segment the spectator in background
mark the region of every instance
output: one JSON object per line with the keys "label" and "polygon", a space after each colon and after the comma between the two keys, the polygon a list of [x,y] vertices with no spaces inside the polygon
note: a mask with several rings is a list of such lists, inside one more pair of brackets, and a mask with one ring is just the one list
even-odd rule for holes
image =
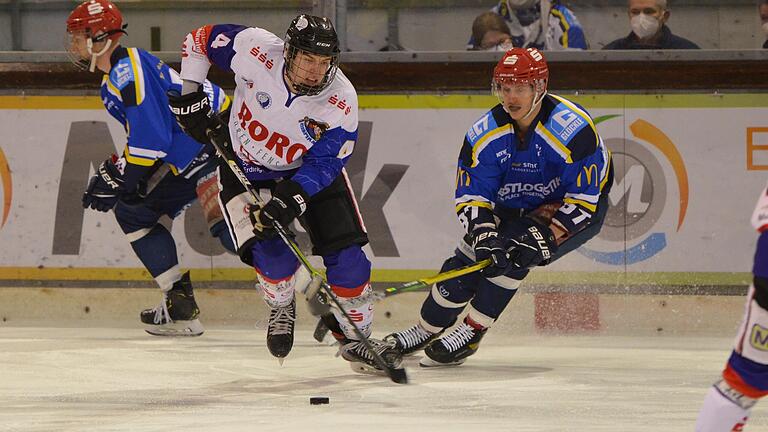
{"label": "spectator in background", "polygon": [[700,49],[698,45],[684,38],[674,35],[666,24],[670,16],[670,12],[667,6],[667,0],[629,0],[628,14],[632,31],[628,36],[614,41],[606,45],[603,49],[611,50],[644,49]]}
{"label": "spectator in background", "polygon": [[506,51],[513,48],[512,39],[506,22],[499,14],[492,12],[486,12],[475,18],[472,27],[472,36],[471,43],[466,49],[470,50],[497,51]]}
{"label": "spectator in background", "polygon": [[[502,0],[490,11],[502,17],[507,25],[513,46],[525,48],[535,48],[543,50],[587,49],[587,44],[582,27],[572,11],[556,1],[544,0]],[[473,24],[473,34],[468,45],[468,49],[477,49],[481,44],[474,32]]]}
{"label": "spectator in background", "polygon": [[768,48],[768,0],[761,0],[759,6],[759,11],[762,25],[761,27],[763,32],[766,36],[767,40],[763,43],[763,48]]}

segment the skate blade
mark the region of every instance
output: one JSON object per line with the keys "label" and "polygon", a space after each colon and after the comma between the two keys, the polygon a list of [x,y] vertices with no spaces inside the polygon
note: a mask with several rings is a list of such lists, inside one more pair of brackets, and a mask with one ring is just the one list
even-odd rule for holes
{"label": "skate blade", "polygon": [[199,320],[195,319],[190,321],[176,321],[161,325],[152,325],[145,329],[147,333],[154,336],[173,337],[194,337],[202,335],[205,330]]}
{"label": "skate blade", "polygon": [[443,363],[439,362],[433,360],[428,357],[425,357],[420,360],[419,365],[420,367],[429,368],[452,367],[458,366],[464,363],[467,360],[465,359],[458,360],[454,362]]}
{"label": "skate blade", "polygon": [[367,375],[383,376],[386,377],[387,375],[383,370],[376,368],[365,363],[359,362],[349,362],[351,370],[357,373]]}

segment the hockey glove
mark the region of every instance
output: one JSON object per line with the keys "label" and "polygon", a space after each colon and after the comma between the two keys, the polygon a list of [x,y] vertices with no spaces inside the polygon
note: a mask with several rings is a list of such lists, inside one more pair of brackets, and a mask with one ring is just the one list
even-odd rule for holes
{"label": "hockey glove", "polygon": [[481,226],[472,231],[472,240],[476,261],[482,261],[489,258],[493,261],[491,265],[479,271],[484,277],[491,278],[499,276],[505,273],[509,265],[507,250],[504,246],[505,242],[495,227],[486,226]]}
{"label": "hockey glove", "polygon": [[183,95],[174,90],[168,92],[168,99],[170,108],[177,122],[184,132],[200,143],[206,144],[210,143],[207,133],[211,130],[215,131],[222,127],[220,120],[216,116],[212,108],[209,100],[206,94],[202,90],[200,86],[196,92]]}
{"label": "hockey glove", "polygon": [[112,158],[105,160],[99,167],[96,174],[92,176],[85,192],[82,198],[83,207],[93,209],[102,212],[106,212],[112,209],[116,204],[122,192],[124,192],[122,175],[115,164],[116,156]]}
{"label": "hockey glove", "polygon": [[304,190],[301,185],[291,180],[283,180],[278,183],[274,190],[272,199],[263,206],[251,206],[250,213],[250,217],[254,227],[254,233],[257,239],[262,240],[268,239],[277,235],[275,228],[274,221],[278,222],[283,228],[288,229],[288,225],[297,217],[304,213],[309,197]]}
{"label": "hockey glove", "polygon": [[510,228],[511,233],[509,254],[510,262],[514,268],[523,269],[528,269],[544,263],[545,264],[557,250],[558,246],[554,234],[550,228],[528,217],[522,217],[511,222],[512,226]]}

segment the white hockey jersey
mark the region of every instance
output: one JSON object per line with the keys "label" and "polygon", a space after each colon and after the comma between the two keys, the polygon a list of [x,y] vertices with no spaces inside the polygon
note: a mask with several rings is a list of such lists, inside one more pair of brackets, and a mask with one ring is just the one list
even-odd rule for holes
{"label": "white hockey jersey", "polygon": [[181,74],[182,79],[200,83],[204,81],[212,63],[235,74],[236,86],[229,123],[230,135],[241,166],[250,180],[290,177],[301,185],[310,196],[329,185],[339,174],[354,149],[358,126],[357,96],[353,86],[339,69],[334,79],[320,94],[309,96],[292,94],[285,80],[284,41],[264,29],[236,25],[222,24],[201,27],[187,35],[183,46]]}

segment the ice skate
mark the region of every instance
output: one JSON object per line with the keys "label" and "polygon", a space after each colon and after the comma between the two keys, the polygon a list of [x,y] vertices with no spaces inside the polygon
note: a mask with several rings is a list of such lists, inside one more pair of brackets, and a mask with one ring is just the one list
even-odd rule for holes
{"label": "ice skate", "polygon": [[195,300],[188,271],[173,286],[169,291],[163,293],[163,299],[157,307],[141,311],[140,318],[142,322],[147,325],[146,332],[152,335],[161,336],[198,336],[203,334],[204,329],[198,318],[200,312]]}
{"label": "ice skate", "polygon": [[467,358],[475,353],[479,347],[479,344],[488,329],[478,329],[468,324],[466,320],[449,333],[440,338],[435,340],[424,349],[426,356],[420,362],[420,366],[428,367],[457,366],[463,364]]}
{"label": "ice skate", "polygon": [[434,333],[427,330],[420,324],[415,325],[402,331],[391,333],[384,338],[384,342],[390,342],[394,343],[394,347],[403,355],[410,355],[417,351],[423,349],[443,332]]}
{"label": "ice skate", "polygon": [[295,298],[287,306],[271,306],[268,329],[267,327],[267,346],[271,354],[279,359],[281,366],[284,358],[290,353],[294,340],[294,329],[296,317],[296,303]]}
{"label": "ice skate", "polygon": [[[341,346],[340,351],[341,357],[350,362],[350,365],[353,371],[360,373],[368,374],[385,375],[385,372],[379,367],[370,351],[366,348],[364,343],[356,340],[350,340]],[[370,338],[368,340],[376,353],[380,355],[386,364],[394,368],[400,368],[402,363],[402,356],[398,350],[394,347],[394,343],[387,342],[376,339]]]}

